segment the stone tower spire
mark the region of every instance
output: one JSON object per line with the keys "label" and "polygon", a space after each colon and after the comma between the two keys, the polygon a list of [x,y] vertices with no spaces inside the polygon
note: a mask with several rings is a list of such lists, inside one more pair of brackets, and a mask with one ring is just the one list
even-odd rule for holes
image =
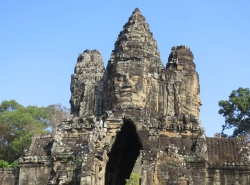
{"label": "stone tower spire", "polygon": [[96,109],[97,100],[100,107],[100,100],[99,96],[97,97],[95,86],[100,81],[102,77],[104,72],[104,68],[103,59],[100,52],[97,50],[85,50],[83,53],[79,54],[75,68],[74,73],[71,77],[71,83],[70,87],[71,91],[71,96],[70,100],[71,108],[71,114],[74,116],[84,117],[95,114],[97,107]]}
{"label": "stone tower spire", "polygon": [[196,71],[196,66],[194,62],[193,61],[194,57],[193,54],[188,46],[180,45],[182,46],[176,46],[172,47],[171,52],[169,56],[167,65],[166,66],[167,70],[174,70],[179,78],[180,79],[176,80],[181,82],[178,88],[178,84],[177,82],[176,85],[177,89],[183,89],[179,91],[180,93],[180,98],[182,101],[180,102],[181,106],[179,107],[182,107],[180,112],[178,113],[181,113],[185,115],[189,114],[199,118],[200,108],[202,104],[200,97],[200,91],[199,76],[197,72]]}
{"label": "stone tower spire", "polygon": [[151,60],[151,64],[153,62],[157,65],[163,67],[161,62],[160,59],[160,55],[159,51],[157,47],[157,44],[151,32],[148,24],[145,20],[145,17],[143,16],[138,8],[136,8],[133,12],[128,21],[123,27],[123,29],[118,36],[117,40],[115,43],[115,47],[113,51],[112,50],[111,58],[109,62],[109,64],[116,62],[128,60],[140,60],[145,62],[145,58],[151,59],[150,58],[154,58],[153,61]]}
{"label": "stone tower spire", "polygon": [[156,74],[164,68],[160,58],[160,54],[155,40],[152,33],[150,31],[149,26],[144,17],[137,7],[133,12],[128,21],[123,27],[123,29],[118,36],[117,40],[115,43],[115,47],[111,55],[107,68],[107,75],[108,73],[106,84],[106,108],[109,109],[124,107],[147,109],[158,106],[157,102],[151,102],[154,101],[153,95],[154,97],[158,84],[153,82],[159,77]]}

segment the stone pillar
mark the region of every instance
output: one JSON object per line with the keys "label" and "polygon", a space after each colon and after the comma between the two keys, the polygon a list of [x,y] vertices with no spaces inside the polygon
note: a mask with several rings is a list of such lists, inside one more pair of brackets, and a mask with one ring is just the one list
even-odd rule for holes
{"label": "stone pillar", "polygon": [[213,174],[213,185],[221,185],[220,180],[220,171],[219,170],[215,170]]}
{"label": "stone pillar", "polygon": [[92,153],[88,153],[90,154],[85,155],[82,165],[82,171],[81,176],[80,185],[92,185],[93,180],[92,175],[96,175],[94,173],[93,167],[94,163],[94,154]]}
{"label": "stone pillar", "polygon": [[106,166],[108,159],[108,157],[105,149],[102,153],[95,151],[94,151],[89,154],[87,154],[84,160],[82,167],[82,173],[80,185],[105,185],[105,172]]}
{"label": "stone pillar", "polygon": [[92,185],[91,180],[92,182],[91,177],[92,176],[83,176],[85,177],[81,177],[80,185]]}
{"label": "stone pillar", "polygon": [[156,152],[150,151],[144,151],[146,150],[142,151],[142,157],[143,155],[142,162],[142,172],[141,185],[154,185],[154,181],[153,183],[154,177],[154,173],[156,162]]}

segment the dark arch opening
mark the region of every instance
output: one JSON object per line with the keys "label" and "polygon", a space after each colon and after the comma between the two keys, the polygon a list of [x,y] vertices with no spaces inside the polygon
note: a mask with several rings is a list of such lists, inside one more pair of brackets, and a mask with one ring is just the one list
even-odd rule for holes
{"label": "dark arch opening", "polygon": [[137,158],[140,154],[140,150],[142,149],[142,146],[140,142],[139,137],[136,131],[136,128],[132,121],[126,120],[125,119],[122,128],[121,126],[121,131],[117,133],[116,139],[109,154],[108,153],[109,160],[106,167],[105,180],[105,185],[123,185],[127,184],[125,179],[129,179]]}

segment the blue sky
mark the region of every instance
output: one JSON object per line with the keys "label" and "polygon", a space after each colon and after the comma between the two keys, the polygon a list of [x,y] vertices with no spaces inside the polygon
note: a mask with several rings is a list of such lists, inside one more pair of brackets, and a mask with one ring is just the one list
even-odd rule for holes
{"label": "blue sky", "polygon": [[77,1],[53,0],[34,1],[22,0],[0,0],[0,85],[0,101],[14,99],[24,105],[46,106],[50,104],[60,103],[65,106],[69,107],[71,74],[73,74],[77,56],[86,49],[96,49],[101,52],[106,66],[118,35],[134,9],[138,7],[145,17],[158,44],[162,60],[165,66],[172,46],[179,45],[186,45],[190,47],[194,55],[194,59],[200,79],[202,105],[201,110],[201,116],[202,126],[206,128],[207,136],[213,136],[214,132],[219,132],[225,119],[217,113],[219,109],[218,101],[227,99],[232,90],[250,87],[250,64],[249,60],[250,48],[250,0],[237,1],[219,0],[202,1],[198,0],[186,1],[182,0],[172,1],[144,1],[140,0],[112,1],[89,1],[81,0]]}

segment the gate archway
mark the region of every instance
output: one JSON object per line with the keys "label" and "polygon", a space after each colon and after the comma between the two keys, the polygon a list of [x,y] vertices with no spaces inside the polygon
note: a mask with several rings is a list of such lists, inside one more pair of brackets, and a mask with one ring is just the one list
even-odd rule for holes
{"label": "gate archway", "polygon": [[136,128],[132,121],[128,120],[124,120],[121,129],[121,131],[117,133],[116,139],[109,154],[108,153],[109,160],[106,167],[105,180],[105,185],[125,185],[126,183],[126,179],[129,179],[137,158],[139,155],[142,148],[142,146],[138,135],[136,131]]}

